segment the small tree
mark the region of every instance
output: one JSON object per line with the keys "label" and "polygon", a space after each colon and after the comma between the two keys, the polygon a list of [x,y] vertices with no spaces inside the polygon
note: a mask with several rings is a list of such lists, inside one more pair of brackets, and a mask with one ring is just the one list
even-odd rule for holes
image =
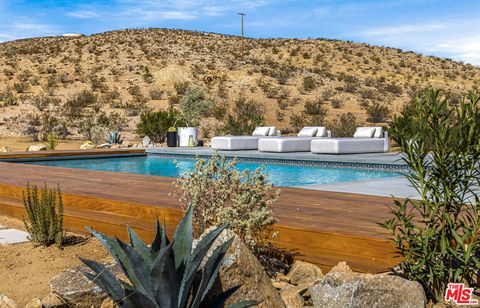
{"label": "small tree", "polygon": [[180,101],[179,106],[183,115],[185,122],[187,126],[198,126],[199,120],[203,117],[209,114],[213,107],[213,103],[205,98],[205,94],[200,88],[196,87],[189,87],[186,92]]}
{"label": "small tree", "polygon": [[181,126],[184,125],[184,121],[181,117],[179,113],[172,108],[165,111],[147,112],[141,114],[139,123],[137,125],[136,132],[139,137],[148,136],[152,141],[156,143],[160,143],[165,140],[167,131],[169,127],[174,127],[177,125]]}
{"label": "small tree", "polygon": [[191,202],[195,204],[193,223],[194,233],[198,236],[211,226],[218,226],[228,221],[231,229],[255,251],[268,241],[272,235],[270,228],[276,220],[273,216],[271,206],[278,199],[279,191],[272,188],[261,168],[253,172],[249,170],[240,171],[236,168],[237,160],[228,160],[224,157],[220,158],[216,152],[209,160],[198,158],[193,171],[181,176],[175,183],[176,192],[185,210]]}
{"label": "small tree", "polygon": [[392,218],[380,224],[392,234],[392,238],[399,252],[405,258],[400,267],[400,273],[423,284],[428,296],[436,302],[443,300],[443,294],[449,282],[460,282],[475,286],[475,278],[480,267],[480,247],[479,232],[480,198],[478,192],[480,181],[480,170],[478,166],[480,159],[480,109],[479,96],[475,93],[469,93],[458,105],[454,105],[440,92],[429,88],[422,96],[417,95],[409,110],[409,117],[415,124],[416,129],[412,130],[410,125],[404,126],[403,115],[394,119],[389,130],[402,149],[405,161],[412,170],[405,175],[421,197],[419,200],[396,201],[391,208]]}
{"label": "small tree", "polygon": [[63,245],[65,234],[63,223],[63,208],[62,195],[59,187],[56,189],[48,189],[46,184],[40,192],[37,186],[31,187],[29,183],[27,186],[26,191],[23,192],[23,202],[26,214],[26,220],[24,217],[24,222],[26,229],[29,234],[29,238],[32,242],[47,246],[48,246],[54,243],[59,247]]}

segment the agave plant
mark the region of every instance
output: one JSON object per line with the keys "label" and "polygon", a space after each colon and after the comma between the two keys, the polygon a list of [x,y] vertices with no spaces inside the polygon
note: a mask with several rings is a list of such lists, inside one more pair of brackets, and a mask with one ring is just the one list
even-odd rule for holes
{"label": "agave plant", "polygon": [[108,135],[107,140],[106,140],[108,144],[120,144],[122,141],[122,137],[120,132],[116,131],[111,131]]}
{"label": "agave plant", "polygon": [[[157,230],[155,239],[149,247],[128,227],[130,245],[116,238],[109,237],[91,229],[87,228],[109,251],[115,258],[117,263],[130,282],[119,281],[104,265],[97,262],[80,258],[95,274],[84,272],[85,276],[96,284],[108,294],[115,304],[121,307],[170,308],[223,307],[225,302],[240,286],[233,287],[211,299],[208,295],[214,283],[226,252],[232,243],[233,238],[217,247],[201,268],[202,262],[215,240],[228,225],[225,224],[206,234],[199,242],[196,247],[192,250],[192,219],[193,205],[188,210],[176,229],[172,241],[167,240],[165,229],[157,222]],[[248,307],[258,304],[253,301],[245,301],[228,307]]]}

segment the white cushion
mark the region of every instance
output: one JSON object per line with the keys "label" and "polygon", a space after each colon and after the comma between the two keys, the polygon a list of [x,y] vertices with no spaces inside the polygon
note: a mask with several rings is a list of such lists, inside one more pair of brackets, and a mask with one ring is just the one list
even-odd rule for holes
{"label": "white cushion", "polygon": [[263,136],[219,136],[211,138],[211,148],[219,150],[253,150],[258,149],[258,140]]}
{"label": "white cushion", "polygon": [[270,129],[270,127],[266,127],[260,126],[258,128],[257,126],[252,134],[252,136],[268,136]]}
{"label": "white cushion", "polygon": [[316,132],[316,137],[326,137],[327,135],[327,131],[325,127],[318,127],[317,134]]}
{"label": "white cushion", "polygon": [[350,154],[373,153],[380,153],[388,151],[388,146],[386,147],[384,140],[379,138],[333,138],[323,138],[319,139],[314,139],[311,143],[311,153],[330,154]]}
{"label": "white cushion", "polygon": [[310,152],[310,146],[311,140],[315,139],[315,137],[271,137],[267,138],[263,138],[259,139],[258,144],[258,150],[264,152],[278,152],[282,153],[287,152]]}
{"label": "white cushion", "polygon": [[278,132],[277,134],[277,129],[275,128],[277,127],[271,126],[269,131],[268,136],[277,136]]}
{"label": "white cushion", "polygon": [[314,127],[304,127],[297,135],[297,136],[302,137],[311,137],[315,136],[318,130],[318,128]]}
{"label": "white cushion", "polygon": [[384,136],[383,132],[383,128],[381,127],[373,127],[375,128],[375,132],[373,137],[376,138],[383,138]]}
{"label": "white cushion", "polygon": [[371,138],[374,136],[376,129],[373,127],[358,127],[355,132],[353,136],[355,138]]}

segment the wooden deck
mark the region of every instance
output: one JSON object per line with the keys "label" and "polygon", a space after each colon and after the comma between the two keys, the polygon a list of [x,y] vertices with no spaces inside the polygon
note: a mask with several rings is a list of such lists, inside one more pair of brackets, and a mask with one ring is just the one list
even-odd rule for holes
{"label": "wooden deck", "polygon": [[[21,200],[21,194],[27,182],[42,185],[46,181],[51,187],[60,183],[65,198],[65,225],[70,231],[85,232],[84,226],[91,226],[100,231],[126,238],[125,224],[131,226],[146,240],[151,240],[154,230],[154,222],[157,216],[167,224],[168,229],[172,231],[182,215],[178,200],[168,195],[173,191],[172,178],[146,176],[127,173],[115,173],[8,163],[0,163],[0,213],[21,217],[23,210]],[[387,240],[384,231],[376,225],[388,216],[387,204],[393,202],[390,198],[289,188],[282,188],[280,198],[274,207],[274,214],[278,221],[274,228],[280,232],[275,243],[280,247],[295,251],[299,254],[297,258],[315,263],[326,269],[341,261],[346,261],[354,270],[374,273],[386,271],[399,262],[392,244]]]}

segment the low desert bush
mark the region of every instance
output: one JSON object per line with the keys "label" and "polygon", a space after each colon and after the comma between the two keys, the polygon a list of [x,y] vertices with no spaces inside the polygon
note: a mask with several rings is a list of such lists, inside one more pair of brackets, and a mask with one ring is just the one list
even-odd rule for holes
{"label": "low desert bush", "polygon": [[24,222],[26,229],[29,234],[29,238],[32,242],[46,246],[48,246],[55,243],[59,248],[63,245],[65,234],[63,223],[63,208],[62,195],[59,187],[56,189],[48,189],[46,183],[43,189],[39,190],[37,186],[31,186],[27,184],[26,191],[23,192],[23,202],[27,219],[24,218]]}
{"label": "low desert bush", "polygon": [[50,132],[47,136],[47,149],[50,150],[55,150],[58,144],[58,139],[57,135],[53,132]]}
{"label": "low desert bush", "polygon": [[263,112],[264,112],[263,108],[256,102],[252,100],[247,100],[244,96],[240,96],[235,102],[233,112],[228,114],[225,126],[225,131],[230,134],[235,135],[249,135],[252,133],[256,126],[262,125],[264,122]]}
{"label": "low desert bush", "polygon": [[439,91],[428,89],[422,95],[417,95],[409,110],[409,119],[414,122],[414,128],[405,125],[405,120],[401,117],[394,118],[389,131],[401,147],[406,164],[412,169],[405,176],[420,195],[420,200],[398,200],[390,207],[392,218],[380,224],[392,234],[392,239],[403,259],[398,272],[409,279],[419,281],[424,287],[428,296],[435,302],[441,302],[448,283],[464,283],[473,288],[478,287],[478,270],[480,266],[480,197],[478,191],[480,180],[480,170],[478,166],[480,158],[480,98],[478,94],[471,92],[455,106]]}
{"label": "low desert bush", "polygon": [[352,137],[355,132],[356,128],[359,126],[358,121],[356,117],[353,113],[348,112],[343,114],[336,118],[331,121],[327,126],[331,128],[333,136],[338,137]]}
{"label": "low desert bush", "polygon": [[263,167],[253,171],[247,170],[241,171],[237,169],[237,162],[220,156],[217,153],[207,160],[201,158],[197,159],[193,170],[180,176],[175,183],[176,193],[185,210],[190,203],[195,204],[193,223],[194,233],[198,236],[211,226],[218,226],[226,222],[230,224],[229,228],[240,237],[256,252],[268,243],[273,235],[270,228],[275,221],[272,212],[272,205],[278,198],[279,192],[269,183]]}
{"label": "low desert bush", "polygon": [[202,89],[197,87],[189,87],[181,99],[179,103],[179,107],[182,113],[185,122],[187,126],[198,126],[200,120],[204,117],[210,114],[213,108],[213,104],[211,100],[206,99],[205,95]]}

